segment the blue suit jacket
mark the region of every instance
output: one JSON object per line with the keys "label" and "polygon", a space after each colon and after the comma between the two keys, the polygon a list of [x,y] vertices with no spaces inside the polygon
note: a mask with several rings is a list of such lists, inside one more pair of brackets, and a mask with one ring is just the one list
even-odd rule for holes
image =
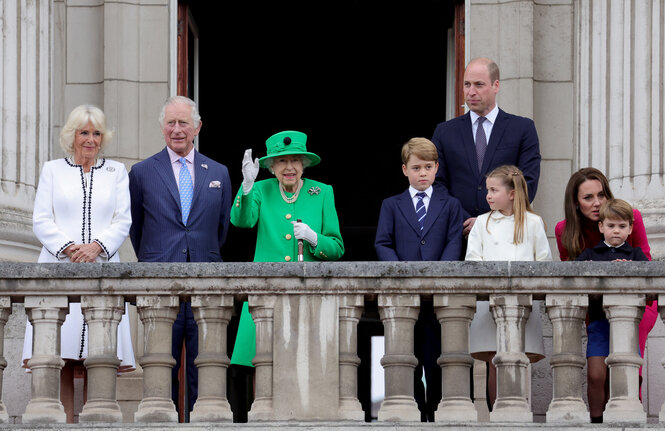
{"label": "blue suit jacket", "polygon": [[375,247],[379,261],[450,261],[459,260],[462,248],[463,210],[458,200],[451,197],[438,187],[434,191],[430,200],[423,230],[421,231],[411,196],[408,189],[401,194],[385,199],[382,205],[376,234]]}
{"label": "blue suit jacket", "polygon": [[218,262],[222,261],[220,250],[227,235],[232,198],[231,185],[227,167],[197,152],[194,157],[194,192],[187,227],[182,221],[179,192],[167,150],[166,149],[134,165],[129,174],[132,222],[130,233],[132,244],[139,261],[150,262],[185,262],[189,253],[190,262]]}
{"label": "blue suit jacket", "polygon": [[469,113],[439,124],[436,128],[432,140],[438,149],[439,157],[439,169],[437,175],[437,184],[441,185],[453,196],[459,199],[466,213],[464,218],[473,217],[491,211],[486,201],[486,175],[495,168],[504,165],[515,165],[521,169],[526,179],[530,201],[535,198],[540,172],[540,161],[539,142],[534,123],[531,119],[509,114],[500,109],[493,127],[481,170],[478,169],[475,146]]}

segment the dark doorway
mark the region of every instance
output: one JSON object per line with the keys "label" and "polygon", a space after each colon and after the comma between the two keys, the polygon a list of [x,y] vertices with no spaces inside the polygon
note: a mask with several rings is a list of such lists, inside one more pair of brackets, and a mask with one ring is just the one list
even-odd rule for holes
{"label": "dark doorway", "polygon": [[[401,172],[400,148],[404,142],[415,136],[430,137],[437,123],[445,120],[447,33],[453,24],[454,2],[450,0],[414,0],[392,1],[365,0],[317,1],[293,0],[211,2],[193,0],[188,3],[199,30],[200,43],[199,104],[203,122],[200,138],[200,151],[229,167],[235,193],[242,182],[241,163],[244,150],[252,147],[254,156],[265,156],[265,138],[281,130],[300,130],[308,135],[308,149],[322,157],[322,164],[305,171],[305,176],[333,185],[346,252],[343,260],[376,260],[373,243],[380,206],[383,198],[402,192],[409,184]],[[222,252],[225,261],[252,261],[254,252],[255,230],[232,228]],[[269,172],[263,170],[258,179],[268,178]]]}

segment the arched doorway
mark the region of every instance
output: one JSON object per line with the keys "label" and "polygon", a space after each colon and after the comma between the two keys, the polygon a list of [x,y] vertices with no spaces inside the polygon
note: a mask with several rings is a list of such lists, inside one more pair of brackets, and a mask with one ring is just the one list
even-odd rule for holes
{"label": "arched doorway", "polygon": [[[373,243],[381,200],[405,189],[409,185],[401,172],[400,148],[405,141],[414,136],[430,137],[437,123],[447,118],[446,109],[461,103],[450,103],[451,73],[455,57],[463,59],[463,52],[449,57],[456,9],[464,6],[448,0],[416,0],[387,2],[354,0],[319,2],[304,1],[206,2],[180,0],[196,24],[198,39],[198,96],[203,125],[199,140],[201,152],[228,166],[235,191],[242,181],[240,166],[244,150],[251,147],[255,156],[265,156],[265,138],[278,131],[292,129],[303,131],[308,135],[308,149],[322,156],[322,164],[306,171],[304,175],[333,185],[346,251],[343,260],[376,260]],[[254,257],[255,231],[232,227],[222,252],[225,261],[250,261]],[[193,94],[193,44],[190,39],[189,66],[179,66],[188,71],[189,95]],[[268,178],[269,172],[263,171],[258,179]]]}

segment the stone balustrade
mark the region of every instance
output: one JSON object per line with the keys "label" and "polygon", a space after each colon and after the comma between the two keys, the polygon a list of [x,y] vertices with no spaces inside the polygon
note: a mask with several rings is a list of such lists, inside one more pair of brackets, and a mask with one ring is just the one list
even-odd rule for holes
{"label": "stone balustrade", "polygon": [[[524,327],[534,299],[543,299],[553,330],[552,376],[554,389],[546,421],[559,424],[584,423],[590,421],[583,397],[585,356],[582,347],[583,326],[589,295],[604,295],[604,305],[611,327],[610,368],[610,397],[605,414],[606,422],[647,422],[638,394],[638,370],[642,361],[638,352],[638,324],[647,300],[658,299],[665,305],[665,266],[648,262],[624,263],[579,262],[574,263],[480,262],[338,262],[334,263],[118,264],[0,264],[0,335],[14,302],[23,302],[34,331],[31,399],[23,416],[23,423],[62,423],[66,419],[59,398],[59,373],[64,361],[59,357],[60,330],[69,301],[79,301],[89,327],[88,399],[79,418],[81,422],[120,422],[122,417],[115,396],[115,380],[119,362],[116,356],[116,329],[126,300],[136,304],[144,330],[144,352],[136,352],[143,370],[143,398],[134,417],[137,423],[177,422],[176,408],[171,400],[171,328],[181,300],[190,300],[199,326],[199,396],[191,415],[192,422],[221,422],[233,420],[226,394],[226,373],[229,362],[226,334],[235,301],[248,300],[256,325],[255,396],[248,421],[362,421],[364,416],[357,398],[357,327],[366,300],[376,300],[385,331],[385,354],[381,362],[385,370],[385,399],[378,413],[379,421],[417,421],[421,418],[413,397],[413,371],[417,362],[413,353],[413,332],[422,297],[432,301],[441,329],[442,399],[435,417],[438,422],[475,422],[479,419],[470,396],[469,371],[473,363],[468,351],[469,326],[477,300],[488,300],[497,325],[497,401],[489,420],[496,422],[532,423],[533,417],[529,404],[528,360],[524,352]],[[0,385],[5,365],[0,339]],[[0,422],[7,422],[7,413],[0,399]],[[665,319],[665,307],[660,307],[661,318]],[[659,419],[665,422],[665,405]]]}

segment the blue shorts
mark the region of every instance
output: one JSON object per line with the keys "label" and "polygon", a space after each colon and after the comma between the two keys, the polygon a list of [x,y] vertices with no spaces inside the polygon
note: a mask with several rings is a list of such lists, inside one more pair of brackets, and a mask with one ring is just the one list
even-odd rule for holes
{"label": "blue shorts", "polygon": [[609,356],[609,341],[610,327],[607,319],[598,319],[590,322],[587,328],[588,341],[587,346],[587,358],[593,356]]}

